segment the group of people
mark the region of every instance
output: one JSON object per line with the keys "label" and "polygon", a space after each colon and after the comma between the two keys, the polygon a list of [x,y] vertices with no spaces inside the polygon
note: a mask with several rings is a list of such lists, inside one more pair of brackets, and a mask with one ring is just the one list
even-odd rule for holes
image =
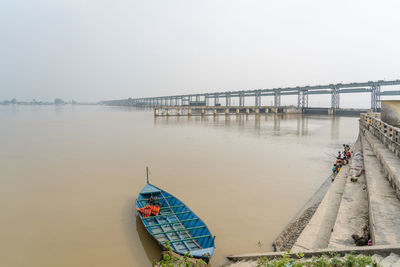
{"label": "group of people", "polygon": [[332,170],[333,173],[339,173],[343,165],[349,164],[348,163],[351,157],[350,148],[350,146],[346,144],[343,144],[343,152],[338,151],[338,155],[336,159],[336,162],[333,167]]}

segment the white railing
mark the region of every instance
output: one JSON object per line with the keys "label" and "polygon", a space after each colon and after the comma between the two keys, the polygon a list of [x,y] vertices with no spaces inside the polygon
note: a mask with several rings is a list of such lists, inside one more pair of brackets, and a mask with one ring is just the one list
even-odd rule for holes
{"label": "white railing", "polygon": [[380,113],[364,113],[360,115],[360,123],[362,127],[370,132],[379,139],[391,150],[397,154],[399,153],[400,143],[400,128],[391,125],[382,121],[381,118]]}

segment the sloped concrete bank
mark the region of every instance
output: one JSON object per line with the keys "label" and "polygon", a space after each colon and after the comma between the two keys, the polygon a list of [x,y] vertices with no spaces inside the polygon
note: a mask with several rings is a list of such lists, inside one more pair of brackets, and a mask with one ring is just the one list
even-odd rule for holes
{"label": "sloped concrete bank", "polygon": [[[306,257],[318,256],[331,253],[342,255],[350,252],[375,256],[378,263],[382,262],[382,266],[400,266],[400,203],[400,128],[394,127],[381,122],[378,117],[374,117],[369,114],[362,114],[360,121],[360,132],[356,143],[353,148],[352,159],[348,165],[344,166],[333,182],[326,180],[324,184],[310,200],[288,225],[274,242],[275,249],[279,251],[290,249],[293,258],[298,251],[304,253]],[[257,258],[266,257],[270,259],[282,256],[283,252],[268,252],[262,253],[236,255],[228,256],[229,260],[242,262],[238,266],[255,266]]]}
{"label": "sloped concrete bank", "polygon": [[278,236],[272,244],[274,251],[285,251],[292,248],[292,247],[304,229],[307,225],[317,209],[329,188],[331,184],[334,177],[335,176],[331,175],[323,183],[309,200],[295,216]]}
{"label": "sloped concrete bank", "polygon": [[[347,179],[348,173],[350,169],[347,164],[336,177],[334,181],[332,181],[333,176],[329,176],[308,202],[304,206],[301,210],[279,235],[273,243],[274,251],[284,251],[290,249],[294,251],[302,251],[311,249],[324,248],[328,247],[339,209]],[[353,152],[359,152],[361,148],[360,140],[359,138],[353,147]],[[348,202],[354,202],[352,190],[347,190]],[[342,207],[343,212],[347,214],[348,208]],[[342,220],[344,225],[348,224],[347,220]],[[348,245],[354,245],[349,242],[352,242],[349,239]],[[332,247],[336,243],[332,240]],[[356,213],[355,219],[360,216]],[[349,236],[351,240],[352,232]],[[352,228],[358,228],[356,226]]]}

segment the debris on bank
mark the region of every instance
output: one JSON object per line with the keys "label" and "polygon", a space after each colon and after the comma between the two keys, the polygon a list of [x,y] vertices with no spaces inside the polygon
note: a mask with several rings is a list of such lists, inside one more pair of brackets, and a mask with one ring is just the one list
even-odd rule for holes
{"label": "debris on bank", "polygon": [[290,250],[293,246],[299,236],[307,225],[309,221],[314,214],[318,207],[319,203],[318,204],[307,208],[293,221],[291,222],[272,244],[274,251],[281,251]]}

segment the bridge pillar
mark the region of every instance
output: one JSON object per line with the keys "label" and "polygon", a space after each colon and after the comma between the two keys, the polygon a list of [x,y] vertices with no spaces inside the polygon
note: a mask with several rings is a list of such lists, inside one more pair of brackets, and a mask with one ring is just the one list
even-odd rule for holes
{"label": "bridge pillar", "polygon": [[331,108],[334,109],[338,109],[340,106],[340,88],[335,86],[333,86],[331,92]]}
{"label": "bridge pillar", "polygon": [[190,108],[189,107],[187,115],[190,116],[192,115],[192,109]]}
{"label": "bridge pillar", "polygon": [[308,91],[306,90],[299,90],[298,93],[298,108],[303,108],[308,107]]}
{"label": "bridge pillar", "polygon": [[240,113],[240,109],[238,108],[236,108],[236,115],[239,115]]}
{"label": "bridge pillar", "polygon": [[230,94],[227,94],[226,97],[226,106],[231,106],[231,98]]}
{"label": "bridge pillar", "polygon": [[247,116],[250,112],[250,109],[248,108],[246,108],[246,114]]}
{"label": "bridge pillar", "polygon": [[213,115],[216,116],[217,114],[217,109],[215,107],[213,110]]}
{"label": "bridge pillar", "polygon": [[205,105],[208,106],[209,106],[209,98],[207,94],[205,97]]}
{"label": "bridge pillar", "polygon": [[381,90],[380,85],[375,85],[371,87],[371,109],[376,112],[381,106],[380,98],[380,94]]}
{"label": "bridge pillar", "polygon": [[214,100],[214,104],[216,107],[219,103],[219,96],[217,95],[215,95]]}
{"label": "bridge pillar", "polygon": [[279,107],[281,104],[281,93],[279,89],[275,89],[274,92],[274,105],[275,107]]}
{"label": "bridge pillar", "polygon": [[244,93],[241,92],[239,95],[239,106],[244,106]]}
{"label": "bridge pillar", "polygon": [[259,91],[258,90],[255,94],[255,106],[260,106],[261,104],[261,92]]}

